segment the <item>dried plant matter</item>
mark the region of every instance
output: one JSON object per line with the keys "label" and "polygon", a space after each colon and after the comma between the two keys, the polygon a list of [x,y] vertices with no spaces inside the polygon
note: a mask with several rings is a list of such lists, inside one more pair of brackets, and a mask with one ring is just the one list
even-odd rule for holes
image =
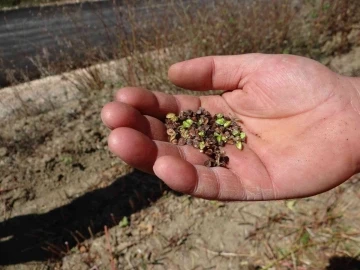
{"label": "dried plant matter", "polygon": [[226,144],[230,144],[234,145],[242,151],[246,136],[236,121],[220,113],[213,116],[203,108],[200,108],[196,111],[182,111],[177,115],[173,113],[167,113],[165,121],[169,142],[182,146],[185,145],[191,145],[207,155],[211,158],[206,161],[204,165],[211,167],[219,166],[226,167],[229,161],[229,158],[221,148]]}

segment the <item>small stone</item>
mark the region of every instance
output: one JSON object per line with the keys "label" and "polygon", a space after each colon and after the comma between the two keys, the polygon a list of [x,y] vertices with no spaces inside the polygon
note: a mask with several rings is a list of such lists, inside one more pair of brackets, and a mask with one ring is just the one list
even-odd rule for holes
{"label": "small stone", "polygon": [[6,147],[0,147],[0,157],[3,157],[7,155],[8,153],[8,151]]}
{"label": "small stone", "polygon": [[83,245],[81,245],[79,249],[80,253],[84,253],[88,251],[87,250],[85,246]]}

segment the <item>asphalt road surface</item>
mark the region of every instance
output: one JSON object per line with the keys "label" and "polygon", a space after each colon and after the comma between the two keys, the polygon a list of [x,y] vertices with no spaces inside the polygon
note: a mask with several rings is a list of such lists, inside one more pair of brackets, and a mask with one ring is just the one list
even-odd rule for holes
{"label": "asphalt road surface", "polygon": [[[86,65],[87,56],[79,53],[80,47],[85,48],[89,51],[93,48],[102,48],[104,52],[110,52],[115,40],[118,36],[120,30],[124,37],[131,35],[132,24],[128,14],[129,6],[122,0],[113,0],[109,1],[87,2],[79,4],[70,4],[59,6],[35,7],[4,11],[0,11],[0,88],[9,84],[9,78],[13,75],[20,81],[23,73],[32,80],[40,76],[38,61],[41,57],[44,69],[48,71],[47,63],[62,63],[70,61],[63,61],[65,57],[71,58],[73,64],[71,68]],[[125,1],[131,4],[131,9],[139,25],[147,26],[150,22],[165,23],[164,19],[173,16],[175,11],[171,3],[178,5],[182,1],[173,1],[159,0],[154,4],[146,4],[144,0]],[[186,6],[194,11],[201,7],[214,5],[215,0],[183,0],[181,5]],[[62,72],[70,67],[60,65],[50,70],[49,75]],[[177,21],[170,22],[175,25]]]}

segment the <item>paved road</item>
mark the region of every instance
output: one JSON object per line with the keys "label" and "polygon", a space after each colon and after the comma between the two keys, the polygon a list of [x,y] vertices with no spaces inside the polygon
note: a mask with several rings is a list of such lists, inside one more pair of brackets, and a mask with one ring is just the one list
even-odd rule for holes
{"label": "paved road", "polygon": [[[110,0],[112,1],[89,2],[59,6],[36,7],[5,11],[0,11],[0,88],[8,84],[6,77],[10,70],[20,79],[20,71],[27,74],[32,79],[39,76],[39,71],[34,63],[39,56],[53,62],[63,63],[63,57],[71,57],[76,67],[85,63],[86,56],[78,54],[78,47],[82,46],[89,49],[101,46],[105,52],[109,52],[119,31],[119,25],[125,36],[130,35],[131,27],[129,20],[124,11],[128,9],[123,0]],[[151,22],[163,23],[163,19],[167,16],[174,16],[174,8],[170,7],[172,1],[163,0],[157,0],[156,4],[146,5],[144,0],[127,1],[134,7],[134,15],[140,20],[145,27]],[[195,5],[193,0],[183,0],[184,4],[194,10],[205,5],[213,5],[215,0],[197,0]],[[62,72],[66,67],[59,66],[53,73]],[[173,1],[178,4],[181,1]]]}

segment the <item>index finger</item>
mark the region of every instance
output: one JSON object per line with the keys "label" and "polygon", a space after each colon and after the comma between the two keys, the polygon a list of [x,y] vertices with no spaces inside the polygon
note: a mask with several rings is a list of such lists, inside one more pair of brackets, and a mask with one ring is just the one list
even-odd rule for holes
{"label": "index finger", "polygon": [[138,110],[141,114],[148,115],[161,119],[165,118],[166,114],[170,112],[178,114],[180,111],[187,110],[197,110],[201,106],[201,102],[199,97],[195,96],[185,95],[172,95],[160,92],[152,91],[143,88],[135,87],[127,87],[121,89],[117,92],[115,96],[115,100],[125,103],[133,107]]}

